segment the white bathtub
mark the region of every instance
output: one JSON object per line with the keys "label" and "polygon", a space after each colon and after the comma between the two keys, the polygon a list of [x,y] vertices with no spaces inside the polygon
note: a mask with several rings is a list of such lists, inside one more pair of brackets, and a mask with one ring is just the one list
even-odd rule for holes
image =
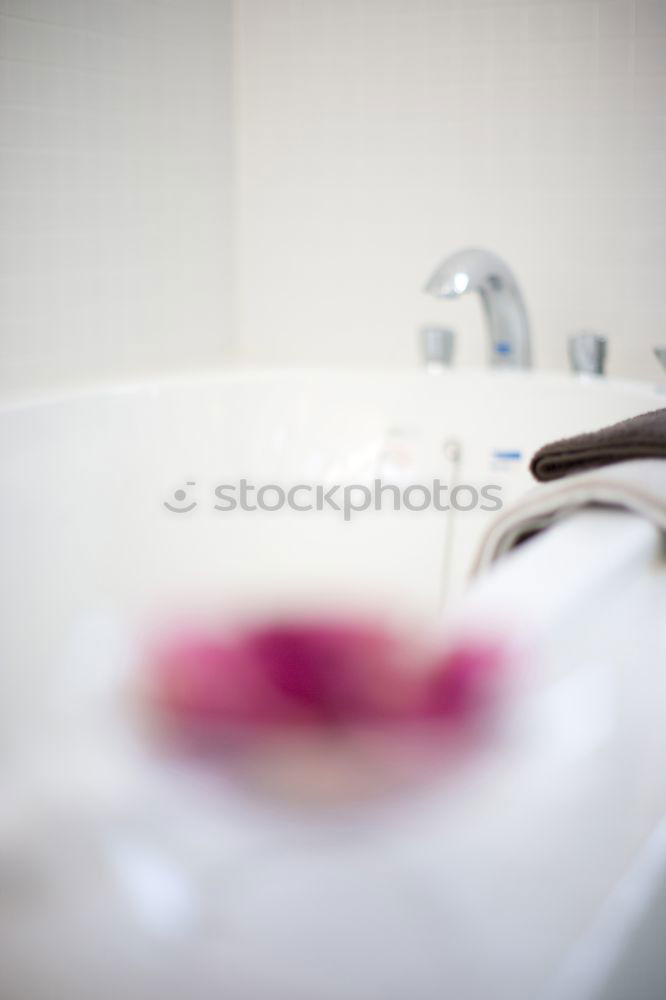
{"label": "white bathtub", "polygon": [[[106,388],[1,408],[0,414],[1,542],[3,569],[0,656],[4,671],[1,719],[4,734],[6,798],[2,819],[17,844],[33,843],[37,868],[44,867],[44,830],[52,814],[77,816],[69,795],[94,804],[94,837],[88,825],[81,857],[98,834],[121,889],[137,872],[166,902],[134,924],[103,880],[92,910],[74,900],[65,917],[58,903],[20,910],[10,940],[9,1000],[29,992],[32,998],[116,997],[138,967],[145,997],[224,996],[232,1000],[399,1000],[410,986],[415,1000],[439,1000],[438,940],[443,920],[456,921],[455,905],[433,925],[430,875],[405,917],[410,867],[438,868],[431,841],[422,860],[389,851],[396,877],[347,843],[327,874],[317,849],[298,847],[302,878],[324,878],[298,920],[352,947],[335,902],[339,879],[361,886],[357,947],[367,956],[385,940],[404,943],[404,956],[375,979],[376,963],[357,976],[331,966],[314,979],[277,951],[281,883],[280,862],[248,893],[228,886],[216,868],[215,891],[239,893],[219,925],[187,924],[194,903],[170,858],[168,825],[176,810],[201,807],[176,777],[163,792],[154,776],[136,781],[105,720],[135,627],[158,616],[203,609],[348,604],[432,622],[450,598],[461,591],[475,546],[491,510],[357,511],[263,511],[218,510],[215,487],[246,479],[257,485],[393,483],[403,487],[440,478],[446,485],[495,486],[506,503],[532,485],[526,464],[535,448],[554,438],[594,428],[664,405],[665,397],[652,386],[533,373],[295,373],[222,373]],[[240,819],[229,804],[230,830],[216,826],[220,859],[239,851],[244,838],[256,840],[256,820]],[[474,941],[468,941],[448,982],[457,1000],[490,1000],[480,982],[465,993],[465,963],[474,963]],[[54,761],[68,730],[81,774],[59,802],[64,771]],[[136,821],[138,787],[151,808]],[[43,977],[30,959],[36,948],[44,961]],[[372,894],[379,901],[366,921],[363,908]],[[64,841],[77,843],[77,822],[73,820]],[[106,937],[111,949],[102,963],[98,943]],[[172,925],[158,914],[173,910],[180,914]],[[233,920],[244,930],[234,948]],[[332,895],[333,925],[324,919]],[[367,926],[382,912],[379,929]],[[208,841],[203,855],[217,858]],[[451,834],[460,849],[460,828]]]}
{"label": "white bathtub", "polygon": [[[666,397],[638,384],[537,374],[474,372],[438,375],[295,372],[224,373],[108,388],[1,409],[2,549],[7,567],[5,605],[12,613],[2,632],[14,663],[45,654],[43,669],[82,613],[102,607],[123,613],[126,608],[205,600],[220,604],[312,594],[385,602],[430,616],[439,610],[443,593],[461,590],[477,538],[493,513],[479,509],[453,512],[354,513],[349,522],[333,511],[290,513],[216,511],[215,486],[247,478],[257,484],[370,483],[376,478],[402,485],[432,482],[498,485],[504,503],[533,485],[526,466],[531,453],[543,442],[659,407]],[[189,513],[171,513],[163,503],[186,508],[192,500],[199,505]],[[188,492],[182,504],[173,498],[179,488]]]}

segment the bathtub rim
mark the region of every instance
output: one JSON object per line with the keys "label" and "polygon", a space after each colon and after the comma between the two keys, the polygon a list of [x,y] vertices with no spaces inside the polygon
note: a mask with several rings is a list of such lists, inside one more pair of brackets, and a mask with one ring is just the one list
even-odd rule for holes
{"label": "bathtub rim", "polygon": [[476,389],[483,384],[497,384],[501,381],[526,384],[534,378],[542,385],[563,388],[577,386],[596,394],[610,391],[622,394],[643,394],[656,400],[662,395],[666,407],[666,384],[616,377],[598,376],[548,370],[501,370],[476,367],[449,369],[434,373],[419,369],[409,369],[385,366],[378,368],[363,367],[267,366],[256,367],[240,365],[188,370],[181,372],[151,374],[144,377],[128,379],[101,379],[74,385],[66,385],[48,390],[38,389],[0,400],[0,416],[100,397],[131,397],[146,393],[155,396],[172,389],[230,383],[254,383],[283,381],[286,385],[310,380],[344,384],[372,379],[384,384],[399,381],[416,386],[420,383],[439,380],[443,383],[458,381],[473,383]]}

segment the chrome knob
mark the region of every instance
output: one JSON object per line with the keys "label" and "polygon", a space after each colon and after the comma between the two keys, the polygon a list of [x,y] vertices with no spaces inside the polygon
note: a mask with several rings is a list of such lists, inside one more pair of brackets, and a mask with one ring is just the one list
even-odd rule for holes
{"label": "chrome knob", "polygon": [[446,366],[450,366],[452,362],[455,339],[455,334],[452,329],[438,326],[425,326],[420,329],[421,349],[423,360],[428,368],[436,368]]}
{"label": "chrome knob", "polygon": [[568,338],[568,352],[571,369],[575,372],[602,375],[604,371],[607,353],[607,346],[608,342],[606,337],[593,331],[579,331]]}
{"label": "chrome knob", "polygon": [[666,346],[658,346],[654,348],[654,353],[657,358],[660,362],[663,367],[666,368]]}

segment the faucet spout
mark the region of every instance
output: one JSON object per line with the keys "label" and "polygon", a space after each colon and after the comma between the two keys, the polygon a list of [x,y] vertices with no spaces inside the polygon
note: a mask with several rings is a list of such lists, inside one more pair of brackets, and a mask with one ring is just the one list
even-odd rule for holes
{"label": "faucet spout", "polygon": [[513,273],[505,262],[494,253],[481,248],[468,248],[455,253],[443,261],[433,273],[425,285],[425,291],[437,298],[457,298],[469,292],[477,292],[480,297],[490,338],[490,365],[508,368],[529,368],[531,364],[530,335],[529,324],[523,298]]}

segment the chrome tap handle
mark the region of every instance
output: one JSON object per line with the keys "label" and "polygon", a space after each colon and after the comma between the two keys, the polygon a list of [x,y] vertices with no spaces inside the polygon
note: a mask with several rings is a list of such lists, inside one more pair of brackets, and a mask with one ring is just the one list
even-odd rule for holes
{"label": "chrome tap handle", "polygon": [[579,373],[596,374],[600,375],[604,374],[608,342],[606,337],[593,331],[587,331],[583,330],[571,335],[568,340],[568,350],[569,360],[572,371]]}
{"label": "chrome tap handle", "polygon": [[420,337],[422,357],[426,366],[431,369],[438,367],[450,366],[452,362],[455,339],[455,332],[449,328],[428,325],[420,328]]}

